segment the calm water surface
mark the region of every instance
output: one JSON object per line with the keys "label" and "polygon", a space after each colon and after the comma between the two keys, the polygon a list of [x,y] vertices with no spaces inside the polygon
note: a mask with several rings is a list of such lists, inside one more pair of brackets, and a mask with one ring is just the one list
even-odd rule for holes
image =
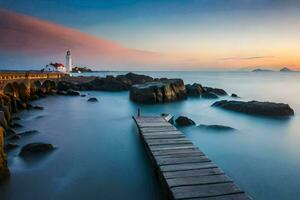
{"label": "calm water surface", "polygon": [[[241,100],[254,100],[283,102],[288,103],[295,111],[295,116],[289,119],[270,119],[239,114],[210,107],[214,100],[206,100],[195,98],[191,98],[186,101],[156,105],[138,105],[129,101],[127,92],[84,92],[99,99],[99,103],[91,103],[86,101],[88,97],[72,97],[54,96],[39,100],[33,103],[45,107],[44,111],[30,111],[21,113],[23,127],[17,131],[36,129],[41,132],[30,136],[23,137],[18,143],[22,145],[31,142],[48,142],[53,144],[58,148],[50,154],[25,160],[17,156],[19,149],[9,153],[9,164],[12,176],[9,182],[0,188],[1,192],[1,199],[77,199],[141,199],[150,200],[163,199],[163,195],[143,146],[139,138],[131,116],[136,113],[137,107],[141,107],[143,114],[159,114],[163,112],[179,115],[185,115],[191,118],[198,124],[220,124],[235,127],[238,131],[225,133],[203,130],[196,127],[185,128],[181,130],[234,180],[241,188],[245,190],[255,199],[300,199],[300,191],[298,187],[300,180],[300,115],[300,73],[202,72],[142,72],[155,77],[180,77],[187,83],[197,82],[207,86],[221,87],[230,93],[236,93],[241,96]],[[96,73],[96,75],[119,74],[124,72]]]}

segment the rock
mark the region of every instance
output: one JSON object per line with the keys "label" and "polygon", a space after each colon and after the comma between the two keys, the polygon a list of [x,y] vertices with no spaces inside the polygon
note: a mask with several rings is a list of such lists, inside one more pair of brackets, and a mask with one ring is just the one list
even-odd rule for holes
{"label": "rock", "polygon": [[36,110],[44,110],[44,107],[40,106],[33,106],[32,108]]}
{"label": "rock", "polygon": [[9,128],[7,129],[6,130],[6,134],[9,135],[14,135],[18,133],[14,132],[16,131],[10,128]]}
{"label": "rock", "polygon": [[34,130],[28,130],[30,131],[25,131],[18,134],[19,135],[26,135],[38,133],[40,131]]}
{"label": "rock", "polygon": [[215,94],[220,96],[224,96],[228,95],[225,90],[217,88],[207,87],[203,87],[205,92],[211,92]]}
{"label": "rock", "polygon": [[0,126],[4,127],[6,130],[8,126],[8,124],[6,120],[4,111],[0,111]]}
{"label": "rock", "polygon": [[67,91],[66,95],[71,96],[80,96],[80,93],[77,91],[70,89],[68,90]]}
{"label": "rock", "polygon": [[140,84],[141,84],[153,81],[153,78],[149,76],[137,74],[130,72],[125,75],[118,75],[116,78],[116,79],[121,80],[124,82],[125,82],[131,85]]}
{"label": "rock", "polygon": [[18,123],[14,123],[10,125],[12,128],[19,128],[24,126]]}
{"label": "rock", "polygon": [[34,95],[30,95],[29,98],[30,101],[33,101],[39,99],[39,96],[35,94]]}
{"label": "rock", "polygon": [[89,102],[98,102],[98,99],[96,97],[92,97],[87,100]]}
{"label": "rock", "polygon": [[19,140],[21,138],[19,134],[14,134],[9,138],[12,140]]}
{"label": "rock", "polygon": [[5,145],[4,148],[4,149],[6,152],[16,148],[20,146],[16,143],[9,143]]}
{"label": "rock", "polygon": [[22,148],[19,154],[21,156],[28,156],[34,154],[43,153],[48,152],[54,150],[54,148],[52,144],[42,143],[32,143],[28,144],[22,147]]}
{"label": "rock", "polygon": [[186,91],[188,96],[200,96],[204,90],[202,86],[202,85],[195,83],[192,85],[188,84],[184,87],[186,87]]}
{"label": "rock", "polygon": [[211,99],[215,99],[219,98],[215,93],[211,92],[203,92],[201,96],[203,98]]}
{"label": "rock", "polygon": [[82,97],[86,97],[88,95],[84,94],[79,95]]}
{"label": "rock", "polygon": [[59,90],[56,92],[62,91],[66,91],[70,89],[74,90],[78,90],[80,88],[75,84],[70,82],[64,81],[60,81],[57,86],[57,90]]}
{"label": "rock", "polygon": [[231,97],[235,98],[239,98],[239,96],[237,94],[233,93],[232,92]]}
{"label": "rock", "polygon": [[130,100],[131,100],[138,103],[144,103],[149,104],[158,103],[169,102],[186,99],[186,92],[185,88],[184,83],[181,79],[167,79],[169,80],[154,82],[150,82],[143,84],[141,84],[133,85],[130,90]]}
{"label": "rock", "polygon": [[186,126],[195,125],[195,122],[187,117],[183,116],[179,116],[175,121],[177,125],[182,126]]}
{"label": "rock", "polygon": [[267,102],[251,101],[246,102],[238,101],[232,101],[224,100],[220,101],[217,101],[211,106],[218,107],[229,110],[248,114],[253,115],[258,115],[276,117],[282,117],[294,115],[294,111],[293,110],[288,104],[280,103]]}
{"label": "rock", "polygon": [[109,77],[103,78],[98,77],[91,81],[91,82],[80,85],[86,89],[91,90],[110,91],[124,91],[129,89],[131,85],[119,79],[117,79],[112,76],[107,76]]}
{"label": "rock", "polygon": [[21,118],[16,116],[11,119],[17,121],[21,120]]}
{"label": "rock", "polygon": [[4,151],[4,136],[5,131],[3,127],[0,127],[0,182],[2,182],[9,177],[10,173],[9,172],[9,168],[8,170],[6,155]]}
{"label": "rock", "polygon": [[59,95],[67,95],[67,92],[63,90],[58,90],[57,93]]}
{"label": "rock", "polygon": [[207,125],[201,124],[198,126],[197,127],[211,130],[222,131],[230,131],[237,130],[233,128],[228,126],[220,125]]}

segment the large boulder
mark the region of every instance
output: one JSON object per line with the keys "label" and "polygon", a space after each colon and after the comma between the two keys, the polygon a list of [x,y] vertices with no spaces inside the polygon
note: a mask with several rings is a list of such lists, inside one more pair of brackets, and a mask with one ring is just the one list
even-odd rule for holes
{"label": "large boulder", "polygon": [[54,150],[54,148],[52,144],[42,143],[32,143],[28,144],[22,147],[22,148],[19,154],[21,156],[28,156],[33,154],[42,153],[48,152]]}
{"label": "large boulder", "polygon": [[259,115],[275,117],[282,117],[294,115],[294,111],[288,104],[280,103],[267,102],[251,101],[247,102],[239,101],[233,101],[224,100],[220,101],[217,101],[211,106],[218,107],[229,110],[248,114],[255,115]]}
{"label": "large boulder", "polygon": [[185,126],[196,125],[196,123],[194,121],[187,117],[183,116],[179,116],[175,121],[178,126]]}
{"label": "large boulder", "polygon": [[150,82],[143,84],[141,84],[133,85],[130,90],[130,100],[140,103],[149,103],[147,104],[157,103],[170,102],[179,100],[186,99],[186,92],[185,88],[184,83],[181,79],[169,79],[167,80],[154,82]]}
{"label": "large boulder", "polygon": [[192,85],[188,84],[184,87],[186,87],[186,91],[188,96],[200,96],[204,90],[202,86],[202,85],[195,83]]}
{"label": "large boulder", "polygon": [[8,170],[6,155],[4,151],[4,139],[5,131],[3,127],[0,127],[0,182],[4,181],[5,179],[9,177],[9,168]]}
{"label": "large boulder", "polygon": [[96,78],[92,81],[81,85],[81,88],[85,88],[89,90],[93,90],[108,91],[124,91],[129,89],[131,85],[130,84],[130,83],[123,82],[122,80],[114,78],[113,76],[108,76],[105,78],[100,78],[98,77]]}

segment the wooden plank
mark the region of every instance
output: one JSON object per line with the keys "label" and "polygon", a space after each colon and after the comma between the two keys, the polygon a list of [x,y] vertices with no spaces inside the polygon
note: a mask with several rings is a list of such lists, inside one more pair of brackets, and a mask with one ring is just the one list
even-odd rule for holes
{"label": "wooden plank", "polygon": [[171,188],[171,189],[174,199],[182,199],[210,197],[217,196],[233,194],[241,193],[244,192],[240,190],[235,184],[231,183],[222,183],[218,184],[199,185],[185,186],[175,187]]}
{"label": "wooden plank", "polygon": [[195,157],[187,157],[171,158],[165,158],[159,159],[155,157],[157,165],[159,166],[166,165],[176,164],[191,163],[206,162],[210,162],[212,161],[205,156],[197,156]]}
{"label": "wooden plank", "polygon": [[179,149],[169,149],[154,151],[151,153],[155,156],[172,155],[181,154],[199,153],[201,151],[196,147],[191,147],[193,148]]}
{"label": "wooden plank", "polygon": [[216,167],[217,168],[200,169],[191,170],[185,171],[178,171],[168,172],[164,172],[163,175],[165,178],[166,179],[172,178],[189,177],[202,176],[219,175],[224,174],[224,172],[218,168]]}
{"label": "wooden plank", "polygon": [[173,126],[162,126],[158,127],[150,127],[140,128],[140,129],[142,133],[157,132],[163,132],[176,131],[177,129]]}
{"label": "wooden plank", "polygon": [[182,134],[155,134],[151,135],[153,134],[147,135],[149,134],[145,134],[142,136],[146,139],[165,139],[180,138],[184,138],[186,137]]}
{"label": "wooden plank", "polygon": [[149,146],[150,150],[153,151],[166,150],[181,149],[186,149],[193,148],[195,147],[191,144],[176,144],[174,145],[163,145]]}
{"label": "wooden plank", "polygon": [[170,188],[175,187],[181,186],[198,185],[203,185],[221,183],[226,183],[233,182],[225,175],[216,175],[212,176],[202,176],[186,177],[174,178],[170,179],[166,179],[167,183]]}
{"label": "wooden plank", "polygon": [[166,158],[174,158],[189,157],[196,157],[205,156],[204,153],[203,153],[199,151],[195,151],[197,152],[189,153],[174,154],[168,155],[159,155],[153,156],[157,159]]}
{"label": "wooden plank", "polygon": [[161,131],[153,132],[142,132],[143,137],[144,136],[148,136],[161,135],[168,135],[166,134],[171,135],[180,135],[184,136],[185,135],[180,132],[176,130],[172,130],[174,131],[167,131],[159,132]]}
{"label": "wooden plank", "polygon": [[184,139],[181,139],[177,140],[163,140],[165,141],[160,140],[148,142],[149,147],[150,146],[165,145],[169,145],[182,144],[186,144],[193,145],[191,144],[193,143],[188,140]]}
{"label": "wooden plank", "polygon": [[217,167],[216,165],[211,162],[205,162],[201,163],[188,163],[182,164],[166,165],[160,166],[161,171],[163,172],[180,171],[187,170],[200,169],[213,168]]}
{"label": "wooden plank", "polygon": [[250,198],[246,195],[243,193],[237,193],[239,194],[234,194],[226,195],[218,196],[203,198],[194,198],[191,200],[251,200],[251,198]]}

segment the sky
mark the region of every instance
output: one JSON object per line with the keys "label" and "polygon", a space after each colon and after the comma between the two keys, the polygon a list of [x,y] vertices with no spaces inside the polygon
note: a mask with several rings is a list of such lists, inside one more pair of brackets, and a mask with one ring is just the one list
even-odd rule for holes
{"label": "sky", "polygon": [[0,0],[0,69],[38,69],[50,62],[64,62],[65,50],[70,49],[72,53],[74,64],[80,66],[88,66],[100,70],[229,70],[258,68],[276,68],[287,67],[300,70],[300,1],[296,0],[153,0],[25,0]]}

